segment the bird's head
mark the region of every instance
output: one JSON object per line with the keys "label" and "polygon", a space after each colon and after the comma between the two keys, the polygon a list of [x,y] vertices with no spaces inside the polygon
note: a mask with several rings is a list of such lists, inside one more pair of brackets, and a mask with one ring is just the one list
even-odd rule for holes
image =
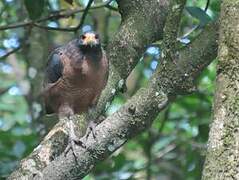
{"label": "bird's head", "polygon": [[91,32],[86,32],[81,35],[80,36],[78,43],[79,47],[82,49],[92,49],[99,48],[101,47],[100,38],[99,40],[99,35],[97,33],[90,31]]}

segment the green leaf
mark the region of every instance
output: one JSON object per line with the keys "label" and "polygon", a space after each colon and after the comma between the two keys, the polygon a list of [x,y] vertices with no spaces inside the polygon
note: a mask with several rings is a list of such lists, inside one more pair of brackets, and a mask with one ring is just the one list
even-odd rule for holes
{"label": "green leaf", "polygon": [[25,1],[25,6],[28,12],[30,19],[34,20],[38,19],[41,15],[43,11],[45,2],[45,0],[25,0],[24,3]]}
{"label": "green leaf", "polygon": [[200,20],[200,26],[202,27],[209,23],[211,20],[210,16],[208,16],[206,12],[200,8],[198,7],[186,7],[186,9],[190,15],[194,17],[199,20]]}

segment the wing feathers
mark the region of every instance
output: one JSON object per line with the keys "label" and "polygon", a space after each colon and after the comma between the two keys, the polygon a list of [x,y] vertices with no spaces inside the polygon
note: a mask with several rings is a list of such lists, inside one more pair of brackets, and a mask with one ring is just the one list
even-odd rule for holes
{"label": "wing feathers", "polygon": [[62,63],[59,55],[55,53],[54,53],[50,56],[47,66],[46,71],[46,75],[48,83],[53,83],[57,81],[61,76],[62,78],[63,65]]}

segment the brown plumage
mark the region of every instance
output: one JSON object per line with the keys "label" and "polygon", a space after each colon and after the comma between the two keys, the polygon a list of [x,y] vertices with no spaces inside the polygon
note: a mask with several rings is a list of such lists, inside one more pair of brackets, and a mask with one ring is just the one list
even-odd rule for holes
{"label": "brown plumage", "polygon": [[[104,52],[101,47],[98,35],[93,32],[86,32],[77,39],[71,41],[65,45],[54,50],[51,54],[46,69],[46,76],[44,86],[44,92],[43,94],[47,113],[57,113],[60,118],[64,117],[72,117],[72,115],[81,113],[87,111],[95,106],[100,95],[106,84],[108,73],[108,61]],[[74,124],[70,118],[69,123],[69,144],[65,151],[67,152],[71,148],[74,154],[74,144],[77,143],[83,145],[82,141],[74,134]],[[89,124],[89,129],[93,132],[93,136],[95,136],[94,131],[94,122]]]}
{"label": "brown plumage", "polygon": [[82,34],[81,39],[76,39],[71,41],[67,44],[54,50],[50,57],[47,67],[46,76],[44,98],[46,106],[47,113],[51,113],[55,112],[62,117],[87,111],[91,107],[95,105],[102,91],[106,84],[108,73],[108,62],[106,56],[104,52],[100,46],[100,42],[95,39],[95,37],[90,36],[98,36],[94,33],[87,33],[83,35]]}

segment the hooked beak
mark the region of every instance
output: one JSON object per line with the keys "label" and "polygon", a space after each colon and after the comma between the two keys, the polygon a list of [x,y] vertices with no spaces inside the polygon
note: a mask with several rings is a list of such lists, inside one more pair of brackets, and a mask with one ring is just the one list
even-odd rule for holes
{"label": "hooked beak", "polygon": [[97,44],[97,42],[94,36],[86,36],[86,38],[84,40],[84,44],[86,45],[90,45],[91,47]]}

